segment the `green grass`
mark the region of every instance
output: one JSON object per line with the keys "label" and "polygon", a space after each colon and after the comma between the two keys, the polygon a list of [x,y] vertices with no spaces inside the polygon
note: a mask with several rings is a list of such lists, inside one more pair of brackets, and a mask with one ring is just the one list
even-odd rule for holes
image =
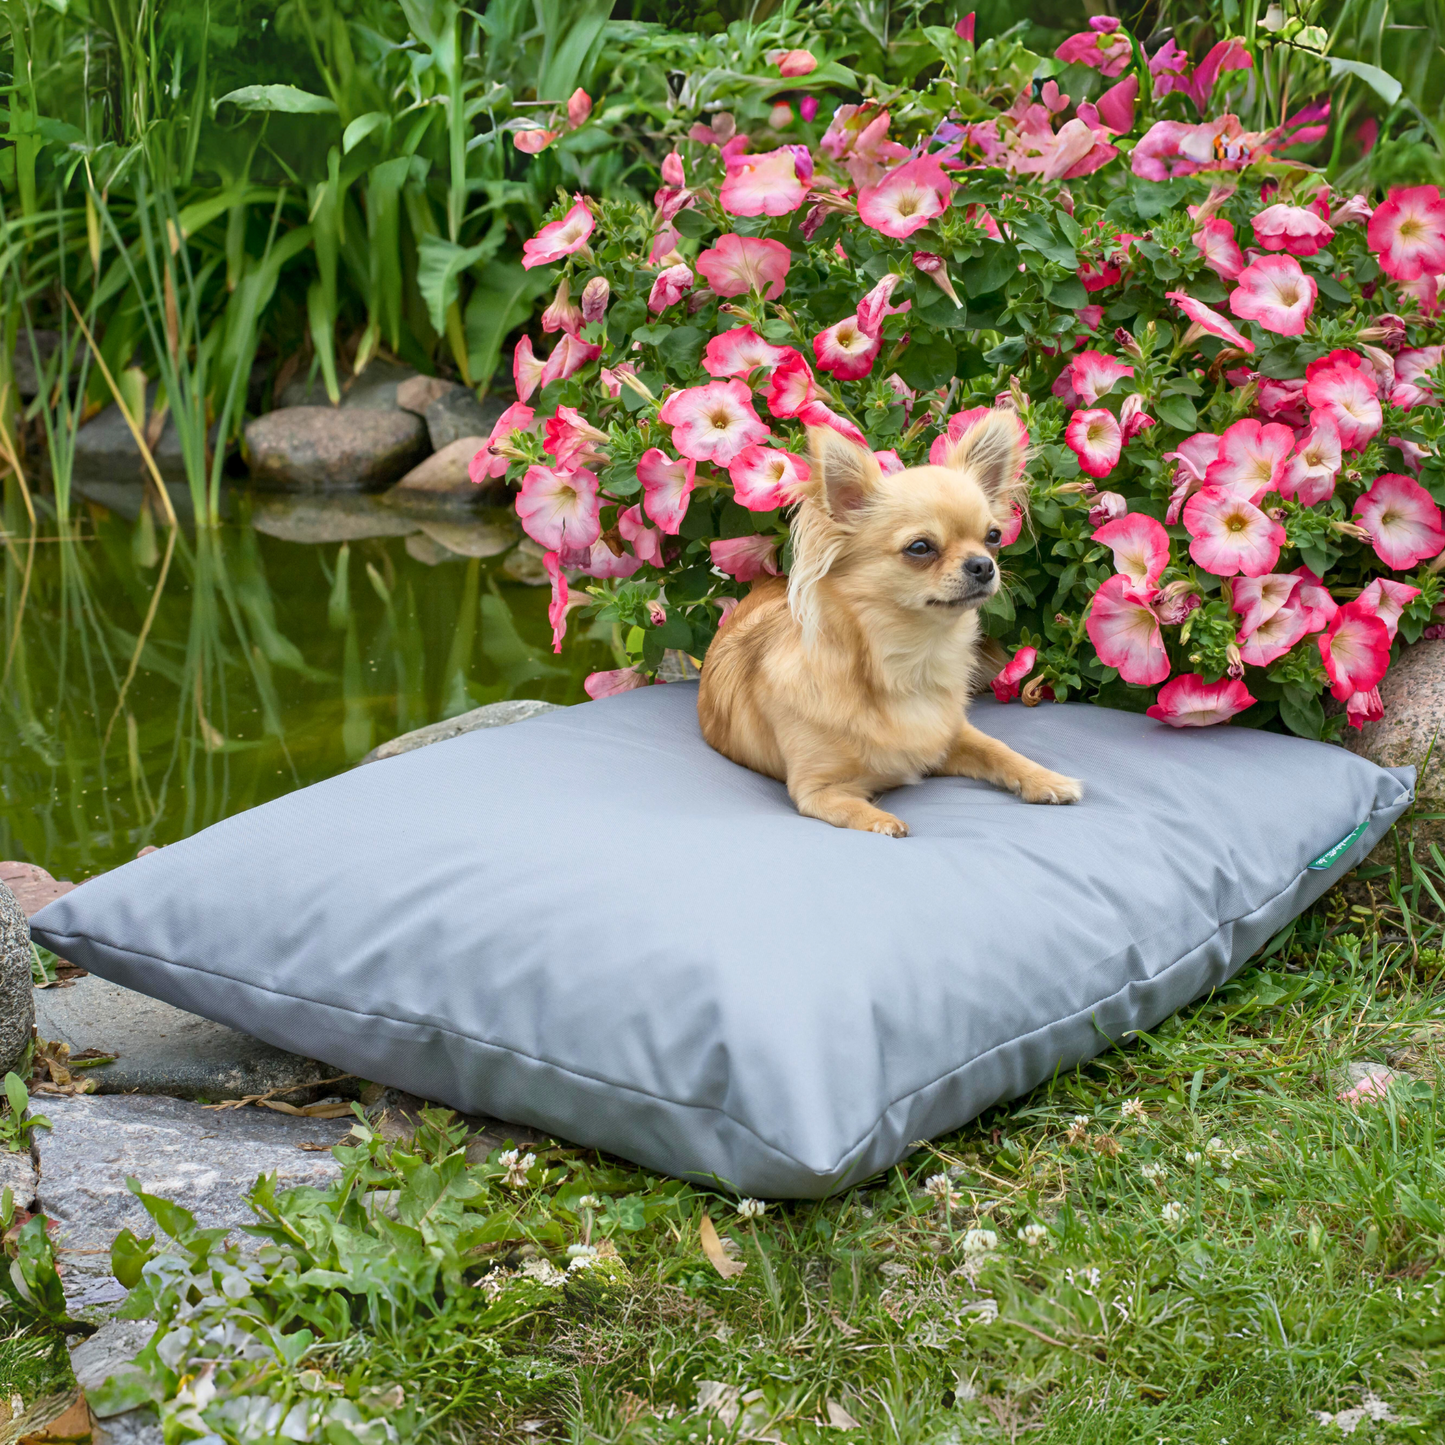
{"label": "green grass", "polygon": [[[269,1247],[249,1264],[162,1200],[147,1204],[181,1251],[140,1271],[154,1247],[123,1238],[116,1273],[137,1287],[126,1312],[197,1330],[229,1321],[230,1345],[199,1347],[215,1374],[165,1351],[149,1360],[149,1390],[178,1421],[194,1408],[226,1440],[272,1439],[239,1423],[266,1402],[331,1422],[325,1439],[651,1441],[1039,1441],[1054,1445],[1259,1445],[1345,1438],[1317,1417],[1377,1401],[1389,1419],[1359,1423],[1354,1440],[1435,1441],[1445,1436],[1445,1203],[1437,1087],[1445,1035],[1440,916],[1407,906],[1442,883],[1432,864],[1392,870],[1329,896],[1223,991],[1145,1035],[931,1145],[869,1184],[829,1201],[778,1203],[749,1220],[729,1201],[579,1150],[541,1150],[518,1183],[498,1150],[468,1166],[463,1131],[436,1114],[409,1145],[386,1145],[374,1133],[338,1150],[344,1182],[334,1190],[254,1195]],[[1349,1061],[1387,1064],[1400,1078],[1382,1101],[1352,1107],[1336,1098]],[[724,1280],[700,1248],[703,1212],[734,1245],[744,1272]],[[19,1244],[32,1296],[45,1298],[38,1220]],[[582,1243],[602,1248],[591,1266],[567,1269]],[[197,1378],[220,1388],[197,1406]]]}

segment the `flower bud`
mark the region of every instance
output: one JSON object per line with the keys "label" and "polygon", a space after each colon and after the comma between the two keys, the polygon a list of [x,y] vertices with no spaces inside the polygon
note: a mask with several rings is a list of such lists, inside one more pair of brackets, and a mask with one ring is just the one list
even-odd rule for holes
{"label": "flower bud", "polygon": [[562,331],[575,335],[582,325],[582,314],[571,301],[568,279],[564,276],[559,283],[552,303],[547,307],[542,316],[542,325],[544,332]]}
{"label": "flower bud", "polygon": [[1128,508],[1127,500],[1120,494],[1110,491],[1103,491],[1098,494],[1088,514],[1089,523],[1096,528],[1126,515]]}
{"label": "flower bud", "polygon": [[818,113],[819,105],[818,97],[811,95],[806,95],[799,100],[799,112],[802,119],[805,123],[811,123]]}
{"label": "flower bud", "polygon": [[587,282],[581,297],[581,313],[584,322],[589,323],[602,320],[606,313],[610,298],[610,287],[606,277],[596,276]]}

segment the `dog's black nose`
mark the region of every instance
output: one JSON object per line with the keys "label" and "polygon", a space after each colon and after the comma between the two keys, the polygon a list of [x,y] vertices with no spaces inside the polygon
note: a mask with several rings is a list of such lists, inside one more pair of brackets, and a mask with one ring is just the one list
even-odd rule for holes
{"label": "dog's black nose", "polygon": [[976,555],[968,558],[963,564],[963,570],[969,579],[976,583],[985,583],[993,576],[995,565],[992,559],[985,555]]}

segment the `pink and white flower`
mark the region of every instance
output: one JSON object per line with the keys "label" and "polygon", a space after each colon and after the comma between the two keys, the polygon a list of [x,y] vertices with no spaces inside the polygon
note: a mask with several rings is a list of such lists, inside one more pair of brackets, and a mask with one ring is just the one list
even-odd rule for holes
{"label": "pink and white flower", "polygon": [[776,539],[770,536],[757,534],[736,538],[710,542],[710,555],[713,565],[726,574],[742,582],[753,581],[763,576],[776,576],[780,574],[776,561]]}
{"label": "pink and white flower", "polygon": [[768,56],[769,62],[776,64],[781,76],[788,78],[795,78],[809,75],[817,66],[816,57],[807,49],[794,49],[782,52],[774,52]]}
{"label": "pink and white flower", "polygon": [[1306,632],[1314,632],[1328,627],[1340,609],[1323,582],[1308,567],[1302,566],[1292,574],[1300,578],[1300,586],[1292,601],[1293,605],[1305,614],[1307,621]]}
{"label": "pink and white flower", "polygon": [[650,685],[646,676],[634,668],[593,672],[584,680],[584,689],[591,700],[596,700]]}
{"label": "pink and white flower", "polygon": [[531,155],[538,154],[549,146],[561,134],[561,130],[548,130],[533,125],[512,133],[513,144],[518,151]]}
{"label": "pink and white flower", "polygon": [[635,574],[642,565],[642,560],[627,551],[615,552],[608,542],[599,538],[591,547],[564,551],[561,557],[564,565],[579,568],[584,574],[599,579],[625,579]]}
{"label": "pink and white flower", "polygon": [[654,446],[645,452],[638,463],[637,475],[644,492],[643,506],[647,516],[669,535],[676,535],[687,512],[690,496],[695,486],[696,462],[690,459],[674,460]]}
{"label": "pink and white flower", "polygon": [[1206,220],[1192,236],[1192,241],[1201,253],[1207,265],[1221,277],[1228,280],[1236,279],[1245,266],[1245,259],[1236,239],[1233,225],[1227,220],[1216,216]]}
{"label": "pink and white flower", "polygon": [[589,467],[608,460],[607,454],[597,449],[610,441],[608,435],[592,424],[573,407],[559,406],[554,415],[545,421],[543,451],[552,457],[557,468],[572,469],[580,466]]}
{"label": "pink and white flower", "polygon": [[655,279],[648,298],[648,310],[655,314],[660,313],[678,302],[693,288],[694,277],[690,268],[683,263],[665,268]]}
{"label": "pink and white flower", "polygon": [[661,533],[657,529],[646,525],[641,504],[635,504],[619,511],[617,522],[618,530],[624,540],[631,544],[635,557],[642,563],[661,568],[664,563]]}
{"label": "pink and white flower", "polygon": [[594,229],[595,219],[582,196],[576,196],[574,205],[561,220],[543,226],[536,235],[523,243],[523,268],[551,264],[586,248],[588,238]]}
{"label": "pink and white flower", "polygon": [[682,455],[695,461],[711,461],[725,467],[748,445],[760,443],[772,435],[769,429],[758,417],[753,407],[751,393],[744,381],[733,379],[726,381],[717,381],[675,393],[664,402],[659,414],[660,421],[673,428],[672,443]]}
{"label": "pink and white flower", "polygon": [[1185,337],[1186,344],[1204,334],[1214,335],[1247,353],[1254,353],[1254,344],[1249,340],[1223,316],[1204,303],[1181,291],[1166,292],[1166,298],[1173,301],[1192,323]]}
{"label": "pink and white flower", "polygon": [[1173,461],[1177,464],[1173,479],[1174,483],[1166,512],[1166,522],[1170,525],[1177,524],[1185,499],[1203,485],[1208,466],[1218,455],[1220,437],[1211,433],[1197,433],[1180,444],[1177,450],[1162,455],[1161,461]]}
{"label": "pink and white flower", "polygon": [[1124,398],[1120,411],[1119,418],[1124,443],[1126,444],[1142,432],[1156,425],[1156,420],[1144,411],[1144,398],[1138,393],[1132,393]]}
{"label": "pink and white flower", "polygon": [[905,301],[899,306],[889,305],[889,299],[894,289],[903,278],[895,273],[888,273],[859,302],[855,317],[864,331],[874,336],[879,335],[886,316],[909,311],[912,301]]}
{"label": "pink and white flower", "polygon": [[1260,211],[1251,221],[1257,243],[1265,250],[1272,252],[1283,251],[1297,257],[1309,257],[1324,249],[1334,238],[1334,229],[1312,209],[1279,203]]}
{"label": "pink and white flower", "polygon": [[1309,632],[1307,615],[1300,608],[1285,606],[1272,614],[1245,637],[1242,632],[1238,640],[1241,663],[1254,666],[1269,666],[1282,657]]}
{"label": "pink and white flower", "polygon": [[519,402],[508,406],[495,423],[484,447],[476,453],[469,464],[469,478],[475,485],[504,476],[513,457],[500,451],[499,444],[508,441],[513,431],[529,431],[533,429],[535,415],[534,409]]}
{"label": "pink and white flower", "polygon": [[1169,536],[1160,522],[1144,513],[1132,513],[1099,526],[1091,535],[1094,541],[1110,548],[1116,572],[1128,576],[1138,588],[1154,588],[1170,560]]}
{"label": "pink and white flower", "polygon": [[1037,650],[1029,645],[1018,649],[1011,660],[992,680],[990,685],[998,702],[1003,703],[1011,702],[1019,696],[1022,682],[1033,669],[1037,656]]}
{"label": "pink and white flower", "polygon": [[559,555],[556,551],[547,551],[543,557],[544,568],[551,581],[551,597],[548,610],[549,622],[553,631],[553,653],[560,653],[562,642],[566,632],[566,618],[569,601],[569,591],[567,579],[561,569]]}
{"label": "pink and white flower", "polygon": [[729,214],[744,216],[780,216],[796,210],[802,205],[806,192],[805,182],[798,175],[794,151],[787,146],[756,155],[736,155],[729,160],[719,197],[723,210]]}
{"label": "pink and white flower", "polygon": [[1282,380],[1271,378],[1256,372],[1247,376],[1256,385],[1256,409],[1259,415],[1292,427],[1303,427],[1306,420],[1304,409],[1304,377],[1299,377]]}
{"label": "pink and white flower", "polygon": [[1423,405],[1438,405],[1439,401],[1428,381],[1428,374],[1440,367],[1445,347],[1433,345],[1422,348],[1400,350],[1395,358],[1395,375],[1389,398],[1392,405],[1408,410]]}
{"label": "pink and white flower", "polygon": [[1078,353],[1064,368],[1053,384],[1052,391],[1068,407],[1092,407],[1099,398],[1108,394],[1120,379],[1134,376],[1134,367],[1096,350],[1085,350]]}
{"label": "pink and white flower", "polygon": [[1260,576],[1273,570],[1286,539],[1285,530],[1264,513],[1236,493],[1220,488],[1207,486],[1189,498],[1184,508],[1184,523],[1191,536],[1190,554],[1199,565],[1218,576]]}
{"label": "pink and white flower", "polygon": [[1117,669],[1125,682],[1141,686],[1157,684],[1169,675],[1170,666],[1158,619],[1148,604],[1149,592],[1138,590],[1129,575],[1117,574],[1105,581],[1094,594],[1086,622],[1086,629],[1101,662]]}
{"label": "pink and white flower", "polygon": [[1128,503],[1121,493],[1105,490],[1095,494],[1092,505],[1088,512],[1088,519],[1091,526],[1099,528],[1110,522],[1124,517],[1128,510]]}
{"label": "pink and white flower", "polygon": [[1382,270],[1396,281],[1411,281],[1445,272],[1445,201],[1436,185],[1392,189],[1385,202],[1372,213],[1367,230],[1367,244],[1377,256]]}
{"label": "pink and white flower", "polygon": [[541,322],[543,331],[549,333],[564,331],[575,334],[581,327],[583,319],[580,309],[570,300],[569,284],[565,275],[559,283],[553,301],[543,312]]}
{"label": "pink and white flower", "polygon": [[1220,436],[1217,457],[1206,469],[1205,486],[1225,489],[1255,504],[1269,492],[1279,491],[1285,475],[1288,460],[1294,449],[1295,438],[1290,428],[1274,423],[1261,423],[1252,419],[1243,419],[1233,424]]}
{"label": "pink and white flower", "polygon": [[1393,643],[1404,608],[1416,597],[1421,594],[1421,589],[1389,578],[1376,577],[1361,593],[1357,600],[1372,610],[1386,626],[1389,639]]}
{"label": "pink and white flower", "polygon": [[797,500],[796,486],[810,477],[810,467],[802,458],[785,451],[753,445],[744,449],[728,467],[736,501],[751,511],[761,512],[774,510]]}
{"label": "pink and white flower", "polygon": [[1128,36],[1119,29],[1119,21],[1113,17],[1097,16],[1090,19],[1090,29],[1068,37],[1055,52],[1057,58],[1066,63],[1078,63],[1099,70],[1106,78],[1118,77],[1129,65],[1133,52]]}
{"label": "pink and white flower", "polygon": [[1238,578],[1228,585],[1232,609],[1239,617],[1238,640],[1243,641],[1252,635],[1258,628],[1291,603],[1301,584],[1301,578],[1296,574],[1267,573],[1256,577]]}
{"label": "pink and white flower", "polygon": [[875,450],[874,455],[884,476],[892,475],[905,470],[904,463],[895,450],[890,449],[886,450]]}
{"label": "pink and white flower", "polygon": [[598,496],[598,477],[584,468],[567,470],[542,464],[528,466],[514,508],[527,534],[545,549],[559,552],[590,548],[600,535],[600,506]]}
{"label": "pink and white flower", "polygon": [[878,183],[861,190],[858,199],[858,216],[863,223],[894,239],[904,239],[943,213],[950,201],[952,185],[936,158],[925,156],[905,163],[889,173]]}
{"label": "pink and white flower", "polygon": [[827,426],[861,447],[867,447],[867,441],[863,433],[851,420],[836,413],[821,400],[815,398],[802,407],[797,414],[797,419],[806,426]]}
{"label": "pink and white flower", "polygon": [[1330,680],[1332,695],[1342,702],[1352,694],[1376,687],[1389,668],[1390,640],[1386,624],[1358,600],[1339,608],[1327,631],[1318,637],[1318,646],[1326,673]]}
{"label": "pink and white flower", "polygon": [[1333,496],[1335,480],[1342,463],[1342,449],[1338,429],[1327,409],[1321,409],[1312,420],[1311,431],[1298,443],[1297,452],[1290,460],[1278,488],[1282,497],[1298,501],[1301,505],[1312,506]]}
{"label": "pink and white flower", "polygon": [[802,354],[791,348],[784,348],[785,354],[770,376],[767,399],[768,409],[774,417],[781,419],[796,417],[816,396],[816,388],[813,373]]}
{"label": "pink and white flower", "polygon": [[545,363],[535,356],[531,339],[525,335],[517,342],[513,356],[514,387],[520,401],[524,403],[530,399],[541,383]]}
{"label": "pink and white flower", "polygon": [[567,113],[569,126],[574,129],[583,125],[590,116],[593,108],[592,100],[585,90],[578,86],[569,98],[567,105]]}
{"label": "pink and white flower", "polygon": [[[1370,689],[1354,693],[1346,700],[1346,716],[1348,725],[1360,728],[1367,722],[1379,721],[1384,715],[1383,702],[1377,686]],[[1348,1094],[1357,1096],[1364,1087],[1363,1083],[1355,1089],[1338,1096],[1343,1100]],[[1372,1075],[1365,1083],[1374,1083]]]}
{"label": "pink and white flower", "polygon": [[1185,674],[1173,678],[1160,689],[1156,703],[1147,709],[1147,715],[1174,727],[1202,727],[1223,723],[1250,707],[1255,702],[1242,681],[1227,679],[1208,685],[1200,674]]}
{"label": "pink and white flower", "polygon": [[1117,418],[1103,407],[1074,411],[1065,431],[1065,441],[1078,458],[1081,470],[1091,477],[1100,478],[1107,476],[1119,460],[1123,443],[1122,429]]}
{"label": "pink and white flower", "polygon": [[1382,410],[1377,393],[1377,382],[1372,368],[1356,352],[1337,350],[1309,364],[1306,370],[1305,398],[1312,409],[1312,422],[1326,416],[1335,426],[1343,452],[1362,450],[1382,428]]}
{"label": "pink and white flower", "polygon": [[728,233],[719,238],[713,247],[702,252],[695,263],[697,272],[705,277],[711,288],[717,295],[728,298],[752,292],[767,300],[775,300],[783,294],[791,259],[790,249],[779,241]]}
{"label": "pink and white flower", "polygon": [[708,342],[702,361],[703,368],[714,378],[745,377],[755,370],[775,367],[789,355],[789,349],[772,345],[756,334],[750,326],[744,325],[715,336]]}
{"label": "pink and white flower", "polygon": [[1306,275],[1292,256],[1270,255],[1255,260],[1239,274],[1237,287],[1229,296],[1230,309],[1235,316],[1256,321],[1267,330],[1280,335],[1293,336],[1303,334],[1317,297],[1317,285],[1313,277]]}
{"label": "pink and white flower", "polygon": [[1445,546],[1445,534],[1440,509],[1428,492],[1410,477],[1387,473],[1378,476],[1367,493],[1357,499],[1352,510],[1368,533],[1377,555],[1392,569],[1401,570],[1437,556]]}
{"label": "pink and white flower", "polygon": [[854,315],[846,318],[818,334],[812,342],[819,371],[831,372],[840,381],[855,380],[867,375],[881,348],[881,335],[877,332],[869,333],[860,325],[858,316]]}

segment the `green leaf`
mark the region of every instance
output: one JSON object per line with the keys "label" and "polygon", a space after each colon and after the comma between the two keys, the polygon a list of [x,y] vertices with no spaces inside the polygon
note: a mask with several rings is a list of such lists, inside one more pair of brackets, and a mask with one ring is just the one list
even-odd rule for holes
{"label": "green leaf", "polygon": [[1394,106],[1400,99],[1403,89],[1400,81],[1382,69],[1366,63],[1333,57],[1327,57],[1331,72],[1331,79],[1336,79],[1345,74],[1353,75],[1365,81],[1390,106]]}
{"label": "green leaf", "polygon": [[1290,730],[1301,737],[1321,739],[1325,723],[1324,709],[1318,697],[1302,688],[1288,685],[1279,701],[1280,717]]}
{"label": "green leaf", "polygon": [[1323,275],[1315,277],[1319,292],[1335,302],[1346,305],[1351,300],[1349,292],[1332,277]]}
{"label": "green leaf", "polygon": [[459,278],[462,272],[496,249],[487,241],[465,248],[436,235],[425,235],[420,240],[416,280],[418,288],[427,306],[430,323],[439,334],[445,330],[447,311],[459,296]]}
{"label": "green leaf", "polygon": [[646,345],[658,345],[670,334],[672,327],[666,323],[655,323],[636,327],[632,333],[632,340],[641,342]]}
{"label": "green leaf", "polygon": [[1050,291],[1048,298],[1051,304],[1061,309],[1077,311],[1087,304],[1087,293],[1082,283],[1074,276],[1055,283]]}
{"label": "green leaf", "polygon": [[4,1078],[4,1089],[11,1112],[18,1126],[29,1104],[29,1096],[25,1085],[15,1073],[8,1071]]}
{"label": "green leaf", "polygon": [[955,375],[957,356],[954,346],[945,337],[925,334],[915,336],[904,352],[897,368],[899,374],[908,385],[918,391],[932,390],[949,382]]}
{"label": "green leaf", "polygon": [[283,84],[259,84],[247,86],[231,91],[214,102],[216,107],[229,102],[244,110],[262,112],[277,112],[297,114],[337,114],[337,106],[332,100]]}
{"label": "green leaf", "polygon": [[1186,396],[1176,395],[1159,396],[1153,405],[1156,418],[1179,430],[1193,433],[1197,428],[1197,412],[1192,402]]}
{"label": "green leaf", "polygon": [[470,373],[477,383],[488,383],[498,367],[503,340],[514,329],[528,321],[536,299],[551,287],[555,273],[549,269],[528,271],[515,262],[491,261],[483,268],[465,310],[464,323]]}
{"label": "green leaf", "polygon": [[149,1376],[133,1366],[128,1366],[104,1380],[100,1386],[86,1390],[85,1398],[91,1410],[102,1420],[111,1418],[160,1399],[163,1392]]}
{"label": "green leaf", "polygon": [[668,618],[661,627],[652,630],[664,648],[688,651],[693,643],[692,631],[686,620],[674,614]]}
{"label": "green leaf", "polygon": [[111,1251],[113,1276],[128,1290],[133,1289],[140,1281],[144,1264],[154,1255],[154,1236],[142,1240],[137,1238],[129,1228],[123,1228],[114,1240]]}
{"label": "green leaf", "polygon": [[1039,216],[1029,215],[1013,220],[1010,225],[1015,236],[1048,259],[1074,270],[1077,266],[1077,256],[1073,246],[1067,239],[1059,235]]}
{"label": "green leaf", "polygon": [[714,223],[703,213],[695,209],[685,209],[678,212],[671,223],[681,236],[696,239],[709,234],[716,229]]}
{"label": "green leaf", "polygon": [[691,326],[674,327],[670,333],[658,346],[658,354],[671,365],[681,371],[686,371],[696,366],[708,336],[701,329]]}
{"label": "green leaf", "polygon": [[347,125],[343,133],[342,148],[344,153],[348,153],[363,140],[377,129],[387,124],[390,118],[383,112],[372,111],[357,117]]}
{"label": "green leaf", "polygon": [[982,296],[999,289],[1016,270],[1018,263],[1017,249],[1010,244],[994,243],[989,245],[982,256],[963,265],[960,274],[966,294],[970,297]]}

